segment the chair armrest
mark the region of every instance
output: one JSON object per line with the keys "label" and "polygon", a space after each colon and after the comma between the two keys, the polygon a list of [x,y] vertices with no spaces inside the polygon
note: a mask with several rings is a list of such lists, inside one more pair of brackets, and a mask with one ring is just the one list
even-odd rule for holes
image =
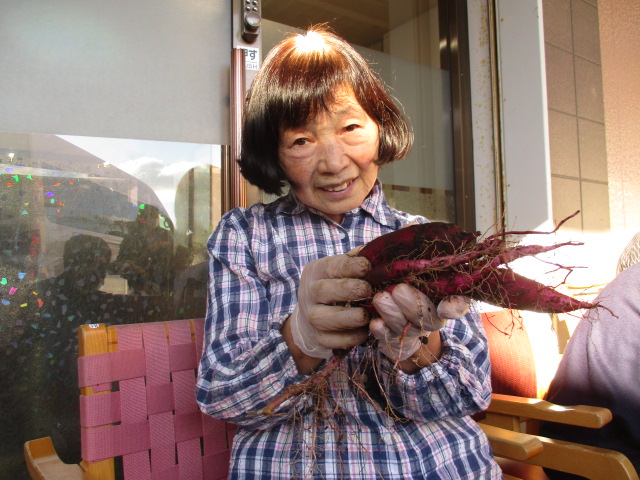
{"label": "chair armrest", "polygon": [[502,457],[521,461],[525,461],[542,452],[543,448],[542,442],[536,437],[528,434],[520,433],[486,424],[479,424],[482,429],[489,439],[494,455]]}
{"label": "chair armrest", "polygon": [[600,428],[612,421],[612,414],[608,408],[581,405],[571,406],[560,406],[543,400],[499,394],[492,394],[492,400],[486,412],[494,414],[513,416],[591,428]]}
{"label": "chair armrest", "polygon": [[542,453],[528,460],[527,463],[565,472],[595,480],[639,480],[638,474],[630,460],[623,454],[617,451],[579,444],[537,436],[543,446]]}
{"label": "chair armrest", "polygon": [[66,464],[58,457],[50,437],[46,437],[28,441],[24,445],[24,454],[27,467],[32,479],[37,480],[86,480],[86,476],[80,466],[75,464]]}
{"label": "chair armrest", "polygon": [[[594,480],[640,480],[634,466],[624,454],[616,451],[558,440],[550,439],[545,437],[516,432],[491,425],[478,423],[489,439],[495,457],[547,468],[569,473]],[[505,474],[504,479],[512,478]],[[519,475],[516,471],[511,474]]]}

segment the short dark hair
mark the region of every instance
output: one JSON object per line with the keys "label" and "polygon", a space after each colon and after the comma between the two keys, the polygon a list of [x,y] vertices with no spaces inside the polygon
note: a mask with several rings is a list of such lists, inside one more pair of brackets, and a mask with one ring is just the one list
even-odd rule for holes
{"label": "short dark hair", "polygon": [[63,264],[66,270],[74,267],[95,265],[97,258],[102,257],[107,264],[110,262],[112,253],[106,241],[99,237],[91,235],[81,234],[77,234],[70,237],[64,244],[63,257]]}
{"label": "short dark hair", "polygon": [[313,27],[305,35],[297,34],[287,37],[270,51],[254,79],[245,104],[240,158],[238,160],[242,174],[250,183],[270,194],[280,195],[287,182],[286,175],[280,165],[278,153],[280,130],[302,126],[322,110],[327,111],[341,87],[350,86],[363,110],[378,124],[379,138],[378,156],[375,161],[379,166],[405,157],[412,145],[413,134],[407,121],[365,59],[344,40],[324,27]]}

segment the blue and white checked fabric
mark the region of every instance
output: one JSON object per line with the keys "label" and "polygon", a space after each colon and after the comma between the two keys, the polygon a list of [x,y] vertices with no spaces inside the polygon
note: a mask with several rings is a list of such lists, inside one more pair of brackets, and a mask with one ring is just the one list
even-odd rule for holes
{"label": "blue and white checked fabric", "polygon": [[395,369],[385,357],[365,347],[356,347],[331,376],[322,402],[308,394],[286,402],[271,416],[253,415],[288,386],[308,378],[299,373],[279,330],[296,305],[297,286],[302,269],[309,261],[329,255],[341,254],[410,222],[427,220],[394,210],[386,202],[379,183],[368,198],[339,225],[298,202],[291,193],[267,205],[258,204],[226,214],[209,240],[210,264],[210,286],[205,332],[205,347],[198,376],[196,392],[201,409],[212,416],[240,425],[234,439],[230,478],[237,479],[474,479],[502,479],[486,437],[469,416],[487,407],[491,394],[489,358],[486,339],[479,316],[472,312],[462,319],[449,321],[441,332],[444,348],[442,359],[411,376]]}

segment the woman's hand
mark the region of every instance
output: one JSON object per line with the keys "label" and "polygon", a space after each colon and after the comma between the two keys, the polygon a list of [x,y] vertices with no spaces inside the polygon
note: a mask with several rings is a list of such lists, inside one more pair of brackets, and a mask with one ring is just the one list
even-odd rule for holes
{"label": "woman's hand", "polygon": [[347,254],[327,257],[310,262],[303,270],[298,290],[298,303],[283,330],[283,334],[301,371],[309,369],[301,367],[300,360],[304,360],[300,353],[319,361],[309,362],[308,358],[305,364],[320,364],[321,360],[330,357],[333,349],[346,349],[364,342],[368,336],[367,325],[370,319],[364,308],[349,307],[347,303],[369,298],[372,293],[370,284],[361,279],[371,267],[368,260],[363,257],[352,256]]}
{"label": "woman's hand", "polygon": [[[372,320],[369,327],[372,334],[378,341],[379,349],[389,358],[393,361],[401,361],[418,356],[421,349],[429,347],[422,342],[429,334],[442,328],[448,319],[462,317],[467,313],[470,301],[468,297],[456,296],[445,299],[436,307],[428,297],[418,290],[406,284],[395,285],[391,291],[383,291],[376,294],[373,299],[373,304],[380,317]],[[433,359],[438,358],[441,352],[440,342],[429,342],[432,348],[428,352]]]}

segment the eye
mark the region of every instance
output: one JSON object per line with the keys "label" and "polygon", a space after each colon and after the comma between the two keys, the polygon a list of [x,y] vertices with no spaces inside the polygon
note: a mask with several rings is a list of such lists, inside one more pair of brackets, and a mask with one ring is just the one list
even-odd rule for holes
{"label": "eye", "polygon": [[350,132],[354,131],[359,128],[359,125],[355,124],[350,124],[345,127],[345,131]]}
{"label": "eye", "polygon": [[303,146],[307,144],[308,140],[307,138],[296,138],[292,143],[292,145],[297,146]]}

